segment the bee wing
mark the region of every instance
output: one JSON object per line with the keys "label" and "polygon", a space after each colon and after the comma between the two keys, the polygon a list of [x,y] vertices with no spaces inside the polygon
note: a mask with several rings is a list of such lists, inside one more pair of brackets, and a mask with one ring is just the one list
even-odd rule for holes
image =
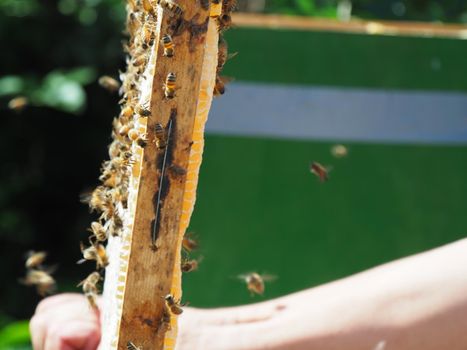
{"label": "bee wing", "polygon": [[233,58],[238,55],[238,52],[233,52],[235,53],[231,53],[227,55],[227,60],[229,60]]}
{"label": "bee wing", "polygon": [[84,258],[79,260],[75,263],[80,264],[84,264],[82,263],[86,262],[86,258],[85,260]]}
{"label": "bee wing", "polygon": [[261,276],[263,280],[263,281],[267,282],[271,282],[277,280],[278,276],[269,274],[262,274]]}
{"label": "bee wing", "polygon": [[56,272],[58,268],[58,264],[54,264],[56,265],[49,266],[45,268],[44,268],[41,270],[48,274],[50,275]]}
{"label": "bee wing", "polygon": [[227,76],[219,76],[219,79],[225,84],[235,81],[235,78]]}
{"label": "bee wing", "polygon": [[255,272],[246,272],[248,273],[243,273],[233,277],[233,278],[238,279],[244,282],[245,282],[246,279],[253,273]]}

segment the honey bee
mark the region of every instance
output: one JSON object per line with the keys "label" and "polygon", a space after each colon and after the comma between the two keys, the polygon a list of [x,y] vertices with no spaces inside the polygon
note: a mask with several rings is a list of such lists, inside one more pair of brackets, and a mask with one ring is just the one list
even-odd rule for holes
{"label": "honey bee", "polygon": [[231,59],[237,55],[237,53],[229,54],[228,53],[228,46],[226,41],[221,37],[223,36],[219,36],[218,47],[218,57],[217,72],[221,71],[227,60]]}
{"label": "honey bee", "polygon": [[40,267],[45,260],[47,256],[47,252],[41,251],[37,252],[32,250],[33,251],[29,251],[26,255],[27,258],[25,263],[25,267],[29,269]]}
{"label": "honey bee", "polygon": [[155,14],[154,9],[150,1],[151,0],[142,0],[143,9],[148,13],[154,16]]}
{"label": "honey bee", "polygon": [[109,260],[104,246],[99,243],[95,243],[85,249],[84,245],[80,242],[80,248],[84,258],[80,260],[76,263],[80,264],[88,260],[96,260],[96,269],[104,268],[109,265]]}
{"label": "honey bee", "polygon": [[123,227],[123,222],[119,215],[118,216],[117,214],[113,216],[112,221],[112,227],[111,229],[113,237],[118,235],[118,231]]}
{"label": "honey bee", "polygon": [[129,151],[125,151],[127,152],[123,152],[119,157],[114,158],[110,161],[110,165],[113,170],[118,172],[119,171],[124,171],[130,165],[134,163],[134,161],[132,157],[132,153]]}
{"label": "honey bee", "polygon": [[223,14],[217,18],[218,30],[221,31],[222,31],[226,30],[232,26],[232,20],[230,15],[226,13]]}
{"label": "honey bee", "polygon": [[88,204],[91,210],[92,211],[97,210],[102,212],[105,208],[106,195],[105,194],[105,187],[103,186],[99,186],[90,194],[82,194],[80,200],[83,202]]}
{"label": "honey bee", "polygon": [[139,67],[145,64],[146,64],[147,57],[146,54],[139,54],[133,59],[132,63],[134,67]]}
{"label": "honey bee", "polygon": [[348,148],[341,144],[337,144],[331,147],[331,154],[336,158],[343,158],[347,156],[348,154]]}
{"label": "honey bee", "polygon": [[148,24],[144,26],[143,48],[144,49],[146,49],[154,44],[155,36],[155,31],[152,25],[150,24]]}
{"label": "honey bee", "polygon": [[110,188],[114,188],[117,184],[117,176],[116,172],[111,169],[105,169],[103,173],[99,178],[99,180],[101,180],[104,186]]}
{"label": "honey bee", "polygon": [[168,10],[174,15],[179,17],[182,16],[183,12],[183,9],[177,4],[171,0],[158,0],[158,4],[159,4],[164,8]]}
{"label": "honey bee", "polygon": [[129,341],[127,343],[127,350],[143,350],[143,348],[141,347],[137,347],[133,342]]}
{"label": "honey bee", "polygon": [[140,106],[139,106],[137,110],[137,113],[142,117],[147,117],[151,116],[151,110],[147,108]]}
{"label": "honey bee", "polygon": [[171,73],[168,73],[164,87],[164,91],[165,95],[166,98],[171,99],[175,96],[176,77],[175,73],[169,72]]}
{"label": "honey bee", "polygon": [[202,260],[202,256],[198,259],[186,260],[182,261],[181,265],[181,269],[183,272],[188,273],[197,270],[199,266],[199,264]]}
{"label": "honey bee", "polygon": [[147,139],[143,138],[138,138],[136,141],[136,143],[139,147],[144,148],[147,146]]}
{"label": "honey bee", "polygon": [[89,303],[92,308],[97,309],[96,299],[98,294],[98,288],[97,286],[99,282],[102,279],[100,273],[96,271],[90,274],[87,278],[80,282],[77,286],[78,287],[82,286],[82,289],[84,294],[88,300]]}
{"label": "honey bee", "polygon": [[310,172],[314,174],[318,177],[321,182],[324,182],[328,180],[328,174],[331,169],[330,167],[326,167],[321,164],[317,162],[312,162],[310,165]]}
{"label": "honey bee", "polygon": [[94,237],[97,241],[103,242],[107,240],[108,236],[106,231],[103,226],[100,222],[93,222],[92,221],[91,226],[88,230],[88,231],[92,232],[93,235],[90,237]]}
{"label": "honey bee", "polygon": [[47,269],[49,270],[44,270],[30,269],[28,270],[25,278],[20,280],[21,283],[28,286],[35,286],[37,291],[39,295],[43,297],[50,294],[54,292],[56,287],[56,283],[54,279],[50,274],[56,269],[52,268]]}
{"label": "honey bee", "polygon": [[218,76],[216,76],[215,85],[214,84],[213,95],[215,96],[219,96],[224,94],[225,92],[225,84],[222,78]]}
{"label": "honey bee", "polygon": [[134,109],[130,106],[126,106],[123,108],[122,109],[120,113],[120,117],[125,121],[128,120],[132,117],[134,113]]}
{"label": "honey bee", "polygon": [[178,300],[177,302],[171,294],[167,294],[164,299],[165,299],[166,305],[169,310],[174,314],[176,315],[180,315],[183,311],[183,310]]}
{"label": "honey bee", "polygon": [[156,123],[155,126],[155,137],[156,147],[159,149],[163,149],[165,148],[167,144],[167,140],[166,133],[164,128],[160,123]]}
{"label": "honey bee", "polygon": [[250,292],[253,297],[254,294],[263,295],[265,288],[264,282],[267,281],[272,281],[276,279],[276,276],[270,275],[261,275],[255,272],[250,272],[252,273],[243,274],[238,276],[239,279],[243,280],[246,284],[247,288]]}
{"label": "honey bee", "polygon": [[164,56],[169,57],[173,57],[174,53],[174,45],[171,36],[168,34],[164,34],[162,41],[161,39],[164,49]]}
{"label": "honey bee", "polygon": [[170,330],[171,326],[170,324],[171,320],[171,315],[167,305],[165,305],[162,316],[160,322],[159,327],[160,327],[158,331],[164,333],[169,330]]}
{"label": "honey bee", "polygon": [[192,238],[192,234],[188,233],[183,237],[182,243],[182,247],[188,252],[190,252],[198,248],[199,246],[199,245],[198,241]]}
{"label": "honey bee", "polygon": [[19,96],[12,99],[8,102],[8,108],[18,113],[23,111],[25,107],[29,104],[29,99],[23,96]]}
{"label": "honey bee", "polygon": [[127,31],[130,36],[133,37],[136,33],[138,29],[139,23],[139,21],[135,13],[133,12],[131,12],[128,17],[127,24]]}
{"label": "honey bee", "polygon": [[116,80],[113,78],[109,76],[103,76],[99,78],[98,82],[102,87],[106,89],[110,92],[114,92],[118,91],[120,87],[120,83]]}

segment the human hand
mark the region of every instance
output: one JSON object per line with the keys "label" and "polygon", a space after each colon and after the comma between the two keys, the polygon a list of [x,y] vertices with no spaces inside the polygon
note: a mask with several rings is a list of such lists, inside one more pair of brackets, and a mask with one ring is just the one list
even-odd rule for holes
{"label": "human hand", "polygon": [[30,322],[30,326],[33,348],[36,350],[95,350],[99,344],[101,336],[99,318],[99,311],[90,308],[88,302],[84,296],[80,294],[65,293],[49,297],[41,301],[37,307],[35,313]]}
{"label": "human hand", "polygon": [[[201,349],[205,350],[234,349],[260,349],[264,348],[258,340],[259,327],[263,328],[282,308],[277,305],[271,305],[271,303],[262,303],[241,307],[212,309],[207,310],[192,308],[184,308],[184,312],[179,318],[179,328],[176,350],[186,350]],[[67,293],[45,298],[38,306],[30,324],[33,346],[35,350],[95,350],[99,344],[101,336],[99,318],[99,312],[90,308],[84,295]]]}

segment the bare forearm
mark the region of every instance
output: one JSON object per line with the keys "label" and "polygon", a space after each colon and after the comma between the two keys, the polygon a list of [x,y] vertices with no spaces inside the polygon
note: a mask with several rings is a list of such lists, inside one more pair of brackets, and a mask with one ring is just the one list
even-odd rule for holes
{"label": "bare forearm", "polygon": [[447,349],[454,350],[467,348],[467,251],[467,240],[463,240],[444,247],[387,264],[342,280],[264,303],[241,307],[201,311],[200,319],[204,325],[203,335],[195,341],[215,346],[203,348],[229,349],[308,349],[330,350],[337,349],[355,350],[382,348],[403,350],[416,349],[432,350]]}

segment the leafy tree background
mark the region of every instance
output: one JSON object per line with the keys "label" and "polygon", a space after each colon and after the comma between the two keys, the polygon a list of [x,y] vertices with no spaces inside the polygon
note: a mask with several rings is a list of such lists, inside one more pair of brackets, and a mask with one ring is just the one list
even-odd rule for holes
{"label": "leafy tree background", "polygon": [[[118,113],[117,97],[98,87],[97,78],[104,74],[118,76],[118,69],[123,69],[125,59],[121,47],[125,17],[123,1],[117,0],[0,0],[0,40],[2,44],[0,59],[0,143],[1,155],[0,188],[0,252],[3,262],[0,266],[3,285],[0,289],[0,347],[27,342],[27,322],[15,323],[30,318],[39,299],[34,290],[20,285],[16,282],[24,273],[22,254],[31,249],[43,249],[50,252],[49,263],[61,263],[57,275],[60,291],[77,291],[75,284],[88,272],[84,266],[77,267],[75,263],[79,258],[78,241],[87,239],[86,228],[92,219],[87,208],[79,202],[79,194],[96,186],[101,161],[108,157],[106,147],[110,140],[111,119]],[[352,17],[370,19],[406,20],[467,23],[467,2],[460,0],[413,0],[409,1],[379,0],[353,0],[352,5]],[[344,1],[326,0],[265,0],[264,12],[335,18]],[[7,109],[8,100],[19,95],[27,96],[31,103],[21,114]]]}

